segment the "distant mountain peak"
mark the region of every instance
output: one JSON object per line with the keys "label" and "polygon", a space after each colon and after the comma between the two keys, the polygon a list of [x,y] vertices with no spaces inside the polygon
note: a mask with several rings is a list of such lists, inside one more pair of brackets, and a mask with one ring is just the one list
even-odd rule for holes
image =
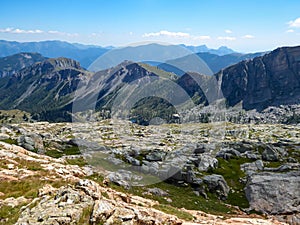
{"label": "distant mountain peak", "polygon": [[0,77],[4,77],[13,75],[14,74],[18,71],[35,63],[43,61],[48,58],[43,57],[41,54],[37,53],[22,52],[20,53],[9,56],[1,58],[0,59]]}
{"label": "distant mountain peak", "polygon": [[69,68],[71,68],[82,69],[79,62],[72,59],[63,57],[58,57],[60,58],[51,58],[45,61],[45,62],[49,62],[51,64],[55,67],[64,68],[64,69]]}

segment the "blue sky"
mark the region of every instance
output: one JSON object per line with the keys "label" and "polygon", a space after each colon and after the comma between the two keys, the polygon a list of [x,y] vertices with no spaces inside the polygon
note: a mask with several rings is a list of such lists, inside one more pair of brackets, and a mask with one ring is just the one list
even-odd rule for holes
{"label": "blue sky", "polygon": [[122,46],[136,42],[151,41],[160,41],[175,44],[181,43],[191,45],[200,45],[205,44],[209,47],[214,48],[225,45],[241,52],[250,52],[268,50],[281,46],[300,45],[300,0],[243,0],[239,1],[229,0],[105,0],[35,0],[2,0],[0,10],[0,39],[22,41],[59,40],[88,44]]}

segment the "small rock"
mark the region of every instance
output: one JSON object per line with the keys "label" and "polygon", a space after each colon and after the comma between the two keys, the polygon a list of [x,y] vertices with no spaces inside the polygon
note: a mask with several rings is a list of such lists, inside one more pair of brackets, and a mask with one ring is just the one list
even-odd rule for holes
{"label": "small rock", "polygon": [[256,172],[258,171],[262,171],[264,169],[264,165],[262,160],[257,160],[257,161],[250,163],[245,163],[240,166],[241,170],[245,172],[247,176],[248,175],[252,175],[251,174]]}
{"label": "small rock", "polygon": [[148,187],[147,192],[152,194],[156,196],[167,196],[169,195],[168,192],[165,191],[159,188],[149,188]]}
{"label": "small rock", "polygon": [[217,195],[220,199],[225,200],[227,197],[230,189],[227,184],[225,180],[221,175],[214,174],[212,175],[204,176],[203,179],[204,183],[208,185],[207,186],[210,192],[215,193],[217,193]]}

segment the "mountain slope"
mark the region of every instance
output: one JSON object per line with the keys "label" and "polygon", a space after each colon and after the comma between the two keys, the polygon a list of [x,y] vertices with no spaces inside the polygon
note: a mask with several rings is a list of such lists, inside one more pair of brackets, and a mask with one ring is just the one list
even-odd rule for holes
{"label": "mountain slope", "polygon": [[44,61],[46,58],[41,55],[42,54],[36,53],[27,53],[23,52],[25,53],[21,53],[5,57],[1,58],[0,59],[0,77],[10,76],[18,71],[35,63],[38,62]]}
{"label": "mountain slope", "polygon": [[300,46],[296,47],[285,47],[279,48],[263,56],[248,60],[243,61],[237,64],[220,71],[216,76],[217,79],[222,81],[221,84],[221,88],[224,96],[227,100],[230,107],[242,101],[243,103],[243,108],[247,110],[252,109],[261,110],[269,106],[275,106],[300,103]]}
{"label": "mountain slope", "polygon": [[184,74],[185,72],[189,71],[196,72],[208,75],[212,75],[227,67],[235,64],[241,61],[254,58],[262,55],[265,53],[258,53],[244,54],[236,53],[219,56],[219,55],[214,54],[206,52],[201,52],[196,54],[190,55],[175,59],[166,61],[166,63],[160,64],[157,66],[160,68],[167,71],[172,72],[180,76]]}
{"label": "mountain slope", "polygon": [[89,72],[80,67],[79,63],[73,60],[65,58],[58,58],[56,59],[49,59],[25,68],[10,77],[2,78],[0,81],[0,105],[1,109],[20,109],[34,114],[43,112],[61,109],[71,103],[74,92],[76,89],[78,84],[83,77],[88,76]]}

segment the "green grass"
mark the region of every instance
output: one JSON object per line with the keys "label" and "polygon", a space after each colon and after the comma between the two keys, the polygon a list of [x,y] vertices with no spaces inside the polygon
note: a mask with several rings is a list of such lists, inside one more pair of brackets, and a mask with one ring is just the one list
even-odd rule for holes
{"label": "green grass", "polygon": [[227,198],[226,203],[244,208],[248,208],[249,207],[249,203],[247,199],[246,198],[244,190],[245,184],[241,183],[239,179],[245,177],[245,173],[241,170],[240,169],[240,165],[244,163],[252,162],[251,160],[244,158],[233,158],[229,160],[228,161],[220,158],[218,158],[218,164],[219,162],[218,168],[212,170],[211,172],[213,173],[222,175],[231,189],[229,193]]}
{"label": "green grass", "polygon": [[86,160],[82,157],[78,158],[70,159],[66,159],[67,163],[73,165],[77,165],[81,167],[87,165],[87,164]]}
{"label": "green grass", "polygon": [[160,204],[161,205],[156,205],[153,207],[159,210],[168,214],[171,214],[176,216],[180,219],[187,220],[185,221],[189,221],[193,220],[193,216],[190,213],[182,211],[183,210],[178,210],[177,208],[169,206],[170,205],[166,205]]}
{"label": "green grass", "polygon": [[77,155],[81,153],[79,147],[74,145],[75,146],[70,146],[64,149],[63,153],[66,155]]}
{"label": "green grass", "polygon": [[[41,166],[39,162],[23,160],[18,158],[13,159],[18,163],[18,167],[21,168],[23,168],[34,171],[44,171],[43,167]],[[7,162],[4,160],[0,160],[0,165],[2,168],[6,167]]]}
{"label": "green grass", "polygon": [[84,209],[83,210],[81,217],[78,223],[78,224],[83,225],[89,225],[90,223],[90,218],[93,208],[94,207],[90,206]]}
{"label": "green grass", "polygon": [[15,206],[17,207],[12,207],[4,205],[0,207],[0,224],[3,225],[12,225],[16,223],[19,217],[21,212],[20,210],[23,205]]}
{"label": "green grass", "polygon": [[59,158],[63,156],[64,155],[63,152],[56,150],[47,150],[45,153],[46,155],[54,158]]}
{"label": "green grass", "polygon": [[[196,196],[193,190],[190,186],[176,186],[176,185],[164,182],[159,182],[161,183],[156,183],[151,185],[145,186],[135,186],[127,190],[124,188],[113,183],[109,183],[109,187],[121,192],[128,193],[155,200],[162,204],[166,207],[168,206],[178,208],[183,208],[191,210],[200,210],[209,213],[213,213],[218,215],[222,215],[230,213],[233,213],[231,209],[227,206],[214,195],[208,192],[209,199],[206,199],[201,196]],[[151,195],[147,195],[145,196],[144,192],[146,192],[148,188],[152,188],[154,187],[159,188],[169,193],[168,199],[169,197],[173,202],[168,202],[166,198],[161,196]],[[99,175],[94,174],[94,175],[87,177],[87,178],[95,181],[102,185],[103,183],[103,176]]]}
{"label": "green grass", "polygon": [[32,176],[34,177],[29,177],[23,180],[11,181],[1,181],[0,190],[0,192],[4,193],[4,195],[0,197],[2,199],[13,197],[17,198],[18,197],[23,196],[26,198],[32,198],[30,199],[36,198],[38,194],[38,190],[44,186],[46,184],[50,184],[55,187],[59,187],[65,185],[67,185],[68,181],[59,181],[61,180],[53,181],[48,181],[40,180],[42,179],[38,176]]}
{"label": "green grass", "polygon": [[80,150],[78,146],[69,146],[67,147],[63,150],[47,150],[45,154],[48,156],[55,158],[59,158],[65,155],[77,155],[81,154]]}
{"label": "green grass", "polygon": [[282,165],[284,163],[282,162],[277,161],[274,161],[270,162],[265,162],[265,167],[276,168]]}
{"label": "green grass", "polygon": [[10,144],[18,145],[16,144],[18,144],[17,140],[9,138],[10,139],[5,139],[0,141]]}

